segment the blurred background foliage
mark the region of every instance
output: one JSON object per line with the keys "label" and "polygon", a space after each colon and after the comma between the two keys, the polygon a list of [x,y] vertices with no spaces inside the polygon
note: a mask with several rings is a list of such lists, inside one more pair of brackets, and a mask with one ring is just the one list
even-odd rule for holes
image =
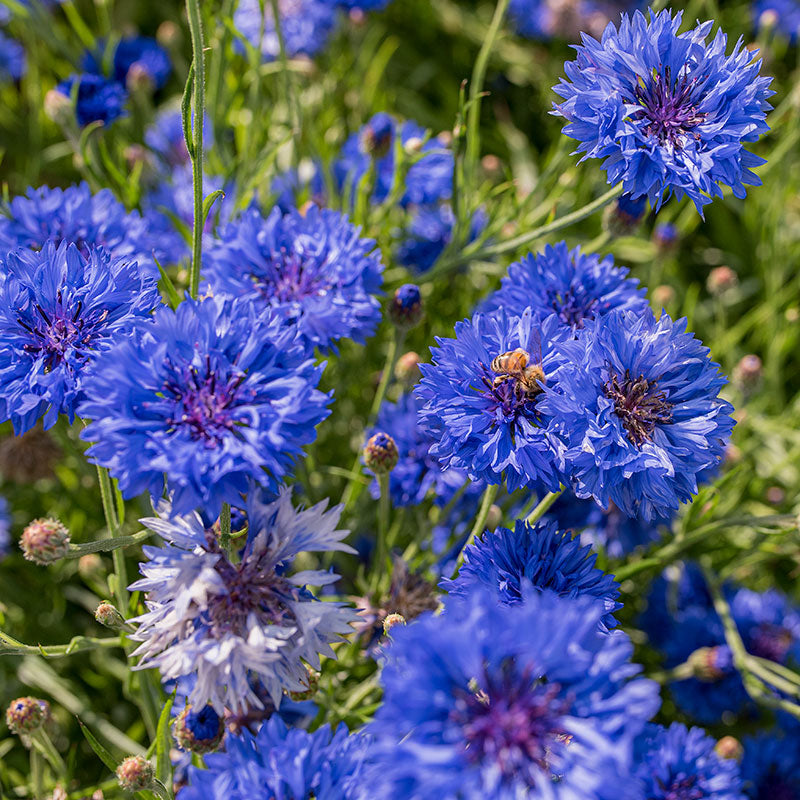
{"label": "blurred background foliage", "polygon": [[[766,72],[775,76],[771,132],[754,148],[769,161],[757,170],[765,184],[740,202],[729,195],[709,206],[703,221],[689,202],[669,202],[628,235],[608,239],[598,213],[549,238],[609,252],[647,286],[654,309],[685,317],[733,381],[725,393],[736,406],[738,422],[721,489],[707,489],[676,528],[734,515],[797,514],[800,510],[800,94],[797,48],[769,31],[756,32],[748,3],[697,0],[683,4],[687,20],[715,18],[730,36],[761,46]],[[295,59],[290,65],[302,122],[297,143],[300,162],[329,166],[347,136],[382,109],[452,137],[459,115],[459,88],[471,72],[493,12],[493,4],[476,0],[395,0],[386,11],[343,21],[328,47],[313,61]],[[86,158],[125,204],[137,206],[147,174],[129,167],[130,146],[139,145],[154,110],[147,98],[107,129],[90,133],[81,156],[43,112],[45,93],[79,66],[84,51],[96,39],[133,32],[156,36],[169,48],[175,68],[170,82],[152,98],[152,105],[178,107],[192,51],[182,4],[175,0],[78,0],[43,16],[12,20],[7,29],[25,45],[29,68],[21,82],[0,87],[0,178],[6,199],[41,184],[64,186],[87,177]],[[607,190],[596,162],[578,166],[558,120],[550,115],[553,89],[571,52],[567,41],[535,42],[519,38],[506,26],[489,60],[481,123],[482,182],[474,203],[489,213],[488,241],[505,240],[583,205]],[[207,156],[208,170],[236,188],[235,203],[245,207],[254,191],[264,208],[272,204],[271,178],[290,165],[291,114],[278,63],[261,64],[253,54],[235,47],[228,0],[203,3],[209,52],[209,113],[216,139]],[[0,700],[33,693],[53,703],[58,743],[83,786],[105,781],[109,775],[81,737],[74,715],[89,723],[117,755],[148,739],[132,697],[140,678],[128,675],[122,651],[102,649],[49,661],[35,654],[0,657]],[[10,501],[13,539],[33,517],[56,516],[68,526],[76,543],[102,537],[104,524],[94,469],[84,462],[79,423],[71,429],[63,422],[14,440],[9,425],[0,426],[0,493]],[[110,556],[93,556],[44,569],[24,561],[16,546],[0,565],[0,628],[28,644],[64,644],[77,635],[103,636],[92,614],[99,600],[109,596]],[[304,501],[341,497],[350,464],[363,442],[364,424],[393,331],[388,320],[364,349],[347,341],[329,361],[323,384],[336,392],[333,411],[297,475]],[[799,601],[800,551],[796,529],[776,537],[732,526],[693,546],[710,555],[717,571],[757,590],[776,586]],[[427,314],[404,346],[425,356],[435,336],[446,336],[501,279],[508,264],[528,248],[484,262],[472,261],[441,277],[434,271],[414,278],[422,285]],[[327,664],[318,701],[329,718],[361,725],[379,698],[369,679],[375,667],[349,645],[338,664]],[[392,258],[398,235],[409,223],[406,210],[366,203],[356,219],[380,244],[387,269],[387,293],[411,278]],[[638,660],[657,669],[658,659],[634,628],[653,570],[643,570],[623,583],[622,623],[639,645]],[[28,767],[26,754],[4,728],[0,733],[0,795],[20,796]],[[344,521],[357,542],[374,534],[375,502],[363,490]],[[425,507],[407,512],[396,543],[400,550],[426,538],[436,511]],[[356,558],[336,558],[343,595],[357,594],[361,588]],[[145,499],[127,504],[125,529],[132,532],[149,509]],[[674,223],[679,234],[673,247],[660,247],[653,237],[657,224]],[[762,359],[760,375],[746,381],[736,367],[750,353]],[[406,553],[423,572],[434,565],[414,546]],[[716,733],[743,731],[750,723],[729,719]],[[713,285],[721,265],[734,271],[724,288]],[[666,696],[662,719],[682,718]],[[137,552],[129,552],[129,575],[135,573]]]}

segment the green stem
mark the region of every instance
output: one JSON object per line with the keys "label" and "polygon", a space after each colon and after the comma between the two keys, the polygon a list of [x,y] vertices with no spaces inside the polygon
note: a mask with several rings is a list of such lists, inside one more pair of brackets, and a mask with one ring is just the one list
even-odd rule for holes
{"label": "green stem", "polygon": [[129,536],[123,536],[99,540],[91,542],[76,544],[71,544],[69,552],[64,558],[70,559],[79,558],[86,554],[104,552],[109,552],[138,544],[155,535],[155,532],[148,530],[143,530]]}
{"label": "green stem", "polygon": [[0,656],[7,655],[23,655],[27,654],[38,655],[48,658],[55,658],[67,656],[75,653],[104,648],[123,647],[122,637],[99,638],[79,636],[74,637],[68,644],[43,646],[39,645],[27,645],[15,639],[4,632],[0,630]]}
{"label": "green stem", "polygon": [[[107,526],[112,539],[119,538],[119,524],[114,503],[112,483],[108,471],[98,465],[97,469],[103,508]],[[112,553],[115,575],[115,595],[118,611],[127,617],[129,610],[128,606],[129,602],[127,588],[128,584],[127,571],[124,552],[120,549],[114,549]]]}
{"label": "green stem", "polygon": [[[274,21],[274,25],[279,45],[281,69],[284,85],[284,91],[292,128],[293,140],[301,135],[300,115],[294,85],[293,75],[289,69],[288,60],[281,20],[278,0],[270,0]],[[299,149],[296,141],[293,150],[293,160],[296,164]]]}
{"label": "green stem", "polygon": [[466,549],[484,529],[491,507],[498,494],[499,488],[499,484],[489,484],[484,491],[480,508],[475,520],[471,531],[458,556],[456,566],[453,577],[457,574],[463,562]]}
{"label": "green stem", "polygon": [[193,105],[194,115],[192,132],[193,136],[193,144],[191,156],[193,179],[193,217],[192,258],[189,285],[191,297],[196,298],[199,290],[202,251],[203,215],[203,142],[205,61],[202,21],[199,0],[185,0],[192,42],[194,71],[193,88]]}
{"label": "green stem", "polygon": [[480,125],[481,103],[488,61],[497,39],[510,0],[498,0],[492,20],[474,65],[469,91],[469,97],[467,111],[467,131],[466,138],[465,171],[466,180],[473,186],[477,178],[477,169],[480,152]]}
{"label": "green stem", "polygon": [[44,800],[44,762],[40,751],[33,747],[30,750],[30,768],[33,787],[33,794],[34,800]]}
{"label": "green stem", "polygon": [[62,757],[55,747],[50,738],[44,729],[40,728],[31,735],[31,741],[33,746],[39,750],[49,763],[55,773],[61,778],[67,777],[67,767]]}
{"label": "green stem", "polygon": [[519,236],[491,245],[470,247],[466,248],[457,256],[448,260],[443,260],[428,273],[429,279],[438,278],[455,270],[471,261],[484,261],[517,249],[549,234],[563,229],[588,217],[611,202],[622,194],[624,188],[619,184],[598,198],[573,212]]}
{"label": "green stem", "polygon": [[220,517],[220,544],[223,550],[230,555],[231,541],[231,508],[228,502],[222,504],[222,509]]}
{"label": "green stem", "polygon": [[529,525],[532,525],[541,519],[565,490],[565,486],[554,492],[549,492],[536,506],[528,516],[526,520]]}
{"label": "green stem", "polygon": [[373,589],[377,593],[386,564],[388,544],[388,534],[391,506],[391,497],[389,487],[389,473],[378,474],[378,481],[380,489],[380,495],[378,505],[378,532],[375,561],[373,567]]}

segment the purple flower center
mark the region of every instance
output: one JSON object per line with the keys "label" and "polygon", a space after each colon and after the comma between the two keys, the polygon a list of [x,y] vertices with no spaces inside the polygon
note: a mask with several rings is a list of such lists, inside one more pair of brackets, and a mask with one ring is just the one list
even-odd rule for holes
{"label": "purple flower center", "polygon": [[242,398],[243,392],[241,386],[246,378],[245,372],[237,372],[222,377],[213,367],[207,355],[204,370],[200,370],[193,364],[178,368],[168,361],[167,366],[171,374],[163,388],[164,395],[174,402],[173,412],[167,423],[176,430],[185,429],[194,440],[206,440],[207,446],[217,446],[226,433],[234,433],[238,423],[234,410]]}
{"label": "purple flower center", "polygon": [[782,626],[767,624],[761,624],[751,634],[748,650],[754,655],[780,663],[784,661],[793,641],[792,634]]}
{"label": "purple flower center", "polygon": [[705,120],[706,114],[697,111],[697,99],[695,93],[697,78],[690,78],[684,73],[673,83],[671,76],[671,70],[668,65],[663,73],[654,73],[650,81],[646,83],[640,78],[634,90],[635,99],[633,103],[642,107],[632,113],[645,121],[644,132],[649,136],[657,138],[662,145],[668,143],[678,148],[682,148],[685,142],[685,137]]}
{"label": "purple flower center", "polygon": [[659,796],[666,800],[702,800],[708,796],[704,789],[697,785],[697,776],[693,775],[685,776],[678,775],[668,786],[662,786],[663,793]]}
{"label": "purple flower center", "polygon": [[585,319],[594,319],[599,300],[592,296],[581,287],[571,287],[564,292],[552,292],[549,297],[550,304],[554,311],[563,322],[575,329],[581,329]]}
{"label": "purple flower center", "polygon": [[657,390],[657,382],[645,379],[643,375],[633,379],[628,369],[622,378],[610,365],[608,369],[609,377],[603,387],[603,391],[606,397],[613,401],[615,414],[620,418],[630,441],[638,447],[651,440],[657,425],[672,423],[672,404],[668,402],[665,392]]}
{"label": "purple flower center", "polygon": [[323,295],[332,289],[334,284],[325,272],[326,262],[320,263],[304,254],[291,251],[282,246],[278,252],[272,252],[267,258],[262,271],[257,274],[252,272],[251,277],[257,288],[267,301],[283,303],[292,303],[306,297]]}
{"label": "purple flower center", "polygon": [[466,746],[466,756],[471,762],[482,764],[493,763],[508,780],[522,781],[532,784],[543,773],[549,776],[554,760],[558,759],[561,745],[569,739],[560,722],[562,714],[567,710],[568,703],[560,694],[560,686],[532,678],[529,670],[520,675],[507,663],[500,679],[485,675],[485,689],[466,692],[457,697],[450,719],[462,728]]}
{"label": "purple flower center", "polygon": [[96,327],[102,324],[108,316],[108,309],[82,315],[83,308],[82,301],[78,302],[74,310],[65,308],[62,303],[62,296],[60,290],[57,295],[57,307],[48,314],[38,303],[34,306],[36,313],[23,320],[20,316],[17,321],[32,337],[22,348],[34,358],[44,358],[44,373],[49,372],[67,359],[67,354],[71,355],[70,361],[75,358],[86,359],[88,354],[80,351],[89,347],[93,338],[97,334]]}

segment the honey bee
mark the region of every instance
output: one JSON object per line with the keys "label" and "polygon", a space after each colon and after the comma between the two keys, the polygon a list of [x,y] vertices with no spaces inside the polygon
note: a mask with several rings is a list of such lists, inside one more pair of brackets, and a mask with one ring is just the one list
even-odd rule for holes
{"label": "honey bee", "polygon": [[491,363],[491,370],[497,374],[492,383],[494,389],[509,380],[515,381],[515,389],[519,395],[532,399],[542,392],[546,381],[546,377],[541,364],[533,362],[529,353],[521,347],[517,349],[503,353],[495,357]]}

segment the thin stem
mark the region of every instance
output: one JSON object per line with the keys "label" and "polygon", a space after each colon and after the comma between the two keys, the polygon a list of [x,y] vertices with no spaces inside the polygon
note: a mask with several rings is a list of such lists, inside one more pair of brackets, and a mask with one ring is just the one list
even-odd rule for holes
{"label": "thin stem", "polygon": [[[278,0],[270,0],[274,21],[274,25],[279,45],[281,69],[284,85],[285,96],[292,127],[293,139],[299,136],[301,132],[300,115],[294,85],[293,75],[289,69],[288,60],[279,7]],[[298,157],[298,149],[296,140],[293,155],[295,163]]]}
{"label": "thin stem", "polygon": [[220,517],[220,545],[225,552],[230,554],[231,542],[231,508],[228,502],[222,504],[222,509]]}
{"label": "thin stem", "polygon": [[536,506],[528,516],[526,520],[529,525],[532,525],[541,519],[565,490],[565,487],[561,487],[557,492],[549,492]]}
{"label": "thin stem", "polygon": [[498,494],[499,488],[499,484],[489,484],[484,491],[481,502],[481,505],[471,531],[458,556],[453,577],[457,574],[463,562],[466,549],[484,529],[491,507]]}
{"label": "thin stem", "polygon": [[38,749],[46,759],[54,771],[60,778],[64,778],[67,774],[67,767],[62,757],[55,747],[49,736],[44,729],[40,728],[31,734],[31,741],[34,747]]}
{"label": "thin stem", "polygon": [[189,285],[191,297],[196,298],[198,294],[202,253],[203,213],[203,141],[205,60],[202,21],[199,0],[186,0],[186,5],[192,42],[194,70],[193,89],[193,144],[191,156],[193,179],[193,243]]}
{"label": "thin stem", "polygon": [[[103,508],[107,526],[112,539],[119,537],[119,525],[114,502],[112,485],[108,470],[98,465],[97,469]],[[129,609],[127,572],[124,552],[120,549],[114,549],[112,555],[115,575],[114,580],[115,584],[114,588],[117,607],[122,615],[127,617]]]}
{"label": "thin stem", "polygon": [[15,639],[4,632],[0,630],[0,656],[7,655],[22,655],[29,654],[38,655],[48,658],[55,658],[67,656],[75,653],[104,648],[123,647],[123,642],[121,637],[98,638],[79,636],[74,637],[68,644],[43,646],[39,645],[27,645]]}
{"label": "thin stem", "polygon": [[478,246],[465,248],[461,253],[449,260],[443,260],[432,269],[428,274],[429,279],[438,278],[472,261],[484,261],[517,249],[549,234],[556,232],[588,217],[611,202],[622,194],[623,188],[621,183],[600,197],[573,212],[519,236],[482,247]]}
{"label": "thin stem", "polygon": [[469,89],[469,99],[467,109],[467,124],[465,166],[465,176],[472,186],[475,180],[480,151],[480,124],[481,100],[489,58],[496,42],[510,0],[498,0],[492,20],[481,48],[475,62]]}
{"label": "thin stem", "polygon": [[377,476],[380,489],[380,495],[378,505],[378,532],[375,561],[373,567],[373,586],[376,593],[380,583],[387,556],[388,542],[388,534],[391,506],[391,498],[389,484],[389,473],[382,473]]}
{"label": "thin stem", "polygon": [[70,549],[65,558],[70,559],[79,558],[86,554],[104,552],[109,552],[138,544],[155,535],[155,531],[143,530],[129,536],[122,536],[114,538],[110,538],[84,543],[70,545]]}

